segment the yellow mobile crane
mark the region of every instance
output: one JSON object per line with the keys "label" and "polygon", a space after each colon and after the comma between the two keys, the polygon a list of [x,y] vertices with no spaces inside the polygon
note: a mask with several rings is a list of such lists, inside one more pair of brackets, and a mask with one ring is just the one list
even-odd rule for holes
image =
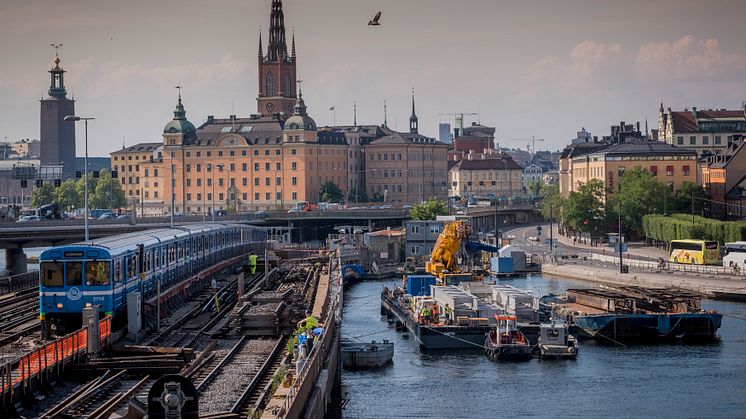
{"label": "yellow mobile crane", "polygon": [[472,277],[471,273],[462,273],[462,269],[457,258],[465,255],[464,245],[471,233],[470,226],[464,221],[458,220],[446,224],[443,230],[440,234],[433,248],[430,259],[426,264],[425,269],[429,274],[433,275],[441,281],[446,284],[463,280],[470,281]]}

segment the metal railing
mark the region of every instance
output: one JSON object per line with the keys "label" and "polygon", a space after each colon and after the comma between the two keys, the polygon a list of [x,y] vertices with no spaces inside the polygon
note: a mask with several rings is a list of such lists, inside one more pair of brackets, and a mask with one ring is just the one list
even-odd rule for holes
{"label": "metal railing", "polygon": [[4,294],[19,291],[37,286],[39,282],[39,274],[37,270],[24,273],[0,278],[0,294]]}
{"label": "metal railing", "polygon": [[[87,352],[88,336],[87,328],[82,328],[72,333],[45,344],[33,351],[0,365],[0,386],[3,412],[13,404],[18,394],[27,395],[33,392],[32,383],[44,384],[50,382],[50,374],[59,377],[67,365],[78,362]],[[108,316],[99,321],[99,342],[101,348],[109,344],[111,333],[111,317]]]}
{"label": "metal railing", "polygon": [[[633,268],[662,272],[678,272],[727,276],[740,277],[739,279],[746,277],[746,272],[742,271],[737,273],[733,268],[720,266],[704,265],[694,265],[674,263],[666,261],[661,265],[655,261],[649,261],[629,259],[625,257],[623,260],[623,264]],[[593,253],[588,256],[592,259],[619,265],[619,256],[601,255]]]}

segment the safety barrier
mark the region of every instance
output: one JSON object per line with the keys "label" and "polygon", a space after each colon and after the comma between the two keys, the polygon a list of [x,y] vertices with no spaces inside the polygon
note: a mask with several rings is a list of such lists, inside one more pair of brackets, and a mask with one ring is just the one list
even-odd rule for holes
{"label": "safety barrier", "polygon": [[[48,383],[51,376],[59,376],[67,365],[78,363],[81,358],[85,356],[88,348],[88,332],[85,327],[72,333],[45,344],[33,351],[0,366],[0,388],[2,392],[2,410],[4,411],[14,403],[18,395],[29,395],[33,390],[32,385]],[[111,333],[111,317],[107,316],[99,322],[99,339],[100,347],[105,347],[110,343]]]}
{"label": "safety barrier", "polygon": [[39,282],[39,272],[35,270],[26,273],[4,277],[0,278],[0,294],[4,294],[18,291],[37,286]]}
{"label": "safety barrier", "polygon": [[[663,266],[659,266],[658,262],[654,261],[635,260],[623,257],[623,264],[633,268],[665,272],[678,272],[739,277],[739,279],[743,278],[746,274],[745,270],[737,273],[732,268],[728,267],[707,265],[692,265],[673,263],[665,261]],[[590,254],[592,259],[612,263],[618,266],[619,260],[619,256],[604,255],[594,254]]]}

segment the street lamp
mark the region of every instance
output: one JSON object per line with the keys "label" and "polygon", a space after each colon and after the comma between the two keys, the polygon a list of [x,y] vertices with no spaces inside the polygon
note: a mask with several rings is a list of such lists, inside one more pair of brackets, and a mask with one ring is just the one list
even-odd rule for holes
{"label": "street lamp", "polygon": [[88,167],[88,141],[87,128],[89,120],[93,120],[96,118],[88,117],[81,117],[72,115],[64,116],[64,121],[71,122],[84,121],[85,127],[85,144],[84,167],[84,205],[85,237],[85,241],[89,241],[89,202],[88,181],[87,177]]}
{"label": "street lamp", "polygon": [[208,169],[207,168],[211,166],[207,163],[203,172],[203,180],[202,184],[203,188],[202,201],[203,201],[202,210],[202,221],[205,222],[206,208],[206,173]]}

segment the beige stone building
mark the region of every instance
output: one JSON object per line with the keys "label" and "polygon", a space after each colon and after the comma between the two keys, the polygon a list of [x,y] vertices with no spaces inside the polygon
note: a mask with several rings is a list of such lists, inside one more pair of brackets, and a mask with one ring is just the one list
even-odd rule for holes
{"label": "beige stone building", "polygon": [[730,144],[741,142],[746,138],[746,103],[740,110],[714,109],[701,110],[696,107],[690,109],[686,108],[682,111],[672,111],[670,107],[665,110],[662,102],[659,109],[659,140],[669,144],[694,150],[699,154],[722,154],[727,150]]}
{"label": "beige stone building", "polygon": [[450,196],[469,197],[482,197],[489,193],[507,197],[522,194],[522,179],[523,168],[518,164],[507,154],[479,153],[468,153],[449,170]]}

